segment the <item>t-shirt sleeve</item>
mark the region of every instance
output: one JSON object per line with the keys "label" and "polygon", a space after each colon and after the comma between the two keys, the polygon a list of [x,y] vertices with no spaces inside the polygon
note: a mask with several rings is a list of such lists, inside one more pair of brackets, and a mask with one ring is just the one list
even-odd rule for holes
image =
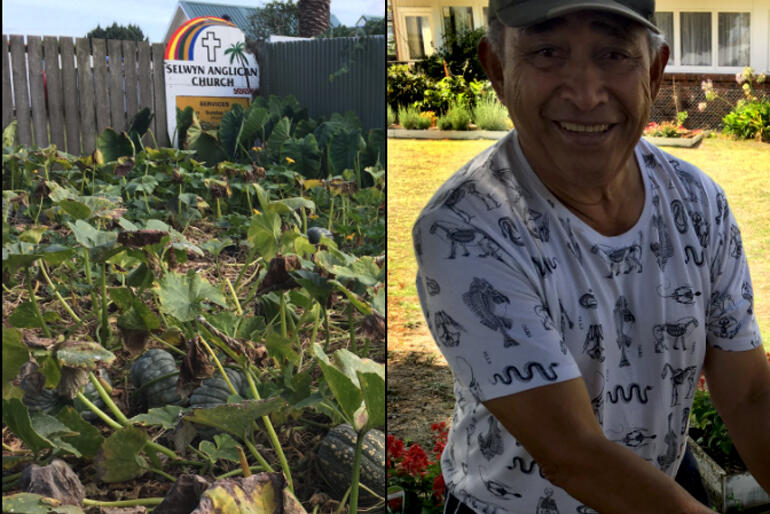
{"label": "t-shirt sleeve", "polygon": [[524,268],[531,259],[525,257],[526,249],[512,246],[495,234],[493,227],[464,220],[439,211],[420,216],[412,232],[418,264],[417,289],[424,315],[435,340],[461,385],[468,388],[479,401],[505,396],[541,386],[568,380],[580,376],[579,368],[564,344],[560,331],[551,314],[558,315],[559,305],[548,306],[532,272]]}
{"label": "t-shirt sleeve", "polygon": [[758,325],[753,307],[753,290],[748,266],[739,228],[722,190],[718,188],[716,196],[717,214],[714,218],[715,235],[713,240],[714,248],[710,269],[712,288],[707,314],[707,340],[710,345],[720,349],[732,351],[741,351],[754,349],[762,344]]}

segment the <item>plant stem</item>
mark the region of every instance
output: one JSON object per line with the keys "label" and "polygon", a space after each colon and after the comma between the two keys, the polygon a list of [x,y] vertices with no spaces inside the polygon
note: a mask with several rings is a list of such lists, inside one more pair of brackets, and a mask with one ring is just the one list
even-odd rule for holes
{"label": "plant stem", "polygon": [[124,425],[128,425],[131,423],[113,401],[93,372],[88,372],[89,379],[101,398],[112,413],[117,419],[120,424]]}
{"label": "plant stem", "polygon": [[332,228],[333,226],[334,204],[334,196],[333,196],[330,191],[330,207],[328,224],[327,228],[328,230],[333,232]]}
{"label": "plant stem", "polygon": [[80,502],[85,506],[117,507],[146,506],[159,505],[165,498],[141,498],[129,500],[111,501],[102,501],[85,498]]}
{"label": "plant stem", "polygon": [[[268,434],[268,436],[278,457],[281,467],[286,479],[289,490],[293,493],[294,491],[290,468],[277,435],[270,419],[268,415],[264,415],[262,419]],[[254,399],[259,400],[260,396],[255,384],[248,370],[245,370],[245,375]]]}
{"label": "plant stem", "polygon": [[286,310],[285,293],[281,290],[280,301],[280,317],[281,335],[283,339],[286,339],[288,331],[287,332],[286,315]]}
{"label": "plant stem", "polygon": [[358,506],[359,481],[360,471],[360,463],[361,453],[364,437],[368,429],[365,428],[357,434],[352,473],[350,500],[349,504],[350,508],[349,512],[352,514],[356,514]]}
{"label": "plant stem", "polygon": [[157,468],[152,467],[148,467],[149,470],[153,472],[162,476],[172,482],[176,482],[176,478],[173,476]]}
{"label": "plant stem", "polygon": [[251,199],[250,190],[249,192],[251,185],[248,183],[245,184],[246,188],[246,193],[248,206],[249,212],[248,210],[250,217],[253,213],[253,207]]}
{"label": "plant stem", "polygon": [[84,403],[87,408],[93,412],[100,418],[108,425],[112,428],[116,430],[123,428],[122,425],[111,418],[98,407],[89,400],[83,393],[79,391],[76,396],[79,399]]}
{"label": "plant stem", "polygon": [[236,280],[234,287],[237,290],[243,275],[249,265],[252,261],[257,252],[257,248],[255,246],[250,252],[248,257],[245,262]]}
{"label": "plant stem", "polygon": [[326,334],[325,348],[323,349],[328,352],[330,345],[330,337],[329,318],[328,311],[326,307],[322,307],[324,315],[324,322]]}
{"label": "plant stem", "polygon": [[111,333],[108,315],[108,304],[106,282],[106,262],[101,262],[101,275],[100,279],[102,300],[101,311],[101,326],[99,331],[101,343],[105,347],[109,340]]}
{"label": "plant stem", "polygon": [[[236,469],[215,477],[215,480],[219,480],[233,476],[235,476],[243,473],[243,469]],[[248,469],[255,472],[262,471],[264,468],[260,465],[256,465],[254,466],[250,466]]]}
{"label": "plant stem", "polygon": [[225,276],[225,282],[231,294],[233,299],[239,316],[243,316],[243,311],[240,304],[236,293],[229,279]]}
{"label": "plant stem", "polygon": [[182,208],[182,194],[183,190],[182,188],[182,184],[180,183],[178,187],[179,191],[179,194],[177,200],[177,217],[181,218]]}
{"label": "plant stem", "polygon": [[155,335],[151,333],[150,332],[150,337],[155,340],[162,343],[169,349],[181,355],[186,356],[186,352],[174,346],[166,341]]}
{"label": "plant stem", "polygon": [[352,302],[348,306],[348,319],[349,325],[350,347],[352,352],[358,354],[355,335],[355,327],[353,313],[354,308]]}
{"label": "plant stem", "polygon": [[24,267],[25,272],[27,285],[31,303],[32,303],[35,314],[40,324],[44,334],[48,338],[53,337],[44,319],[39,307],[32,284],[32,279],[31,274],[29,270],[29,265]]}
{"label": "plant stem", "polygon": [[259,452],[255,446],[246,438],[243,438],[243,441],[252,454],[258,461],[261,467],[269,472],[273,472],[274,470]]}
{"label": "plant stem", "polygon": [[212,348],[206,342],[200,334],[199,335],[201,342],[208,352],[224,379],[228,387],[233,394],[239,394],[239,392],[235,389],[223,367]]}

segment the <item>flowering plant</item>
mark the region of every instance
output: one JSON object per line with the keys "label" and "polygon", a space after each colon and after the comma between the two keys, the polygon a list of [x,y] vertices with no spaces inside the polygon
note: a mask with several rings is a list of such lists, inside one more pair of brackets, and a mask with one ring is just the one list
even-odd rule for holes
{"label": "flowering plant", "polygon": [[440,466],[440,458],[446,444],[448,434],[448,430],[446,422],[431,424],[431,430],[434,434],[434,445],[431,458],[420,445],[415,443],[405,447],[404,441],[391,434],[387,434],[386,457],[386,464],[388,484],[388,490],[399,489],[404,492],[404,506],[397,501],[388,503],[388,512],[400,511],[404,508],[404,512],[427,513],[442,513],[445,490],[445,485]]}
{"label": "flowering plant", "polygon": [[668,137],[683,138],[692,137],[702,131],[698,130],[691,130],[686,128],[679,123],[669,121],[665,121],[660,123],[652,122],[648,123],[644,130],[644,135],[652,137]]}

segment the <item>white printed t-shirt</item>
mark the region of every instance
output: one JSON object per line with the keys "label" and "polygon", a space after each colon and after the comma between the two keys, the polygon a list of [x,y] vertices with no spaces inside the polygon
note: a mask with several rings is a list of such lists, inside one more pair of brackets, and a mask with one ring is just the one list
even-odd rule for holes
{"label": "white printed t-shirt", "polygon": [[594,512],[545,479],[531,456],[480,402],[583,376],[594,410],[607,438],[625,446],[673,478],[683,455],[691,405],[708,344],[726,350],[744,351],[762,344],[753,310],[752,286],[738,228],[721,188],[700,170],[641,139],[634,151],[646,187],[643,212],[635,226],[622,235],[609,237],[598,233],[572,213],[542,184],[522,153],[515,130],[467,164],[444,183],[419,216],[412,233],[419,267],[417,285],[424,316],[438,345],[454,372],[456,401],[450,433],[441,463],[448,490],[477,512],[544,513]]}

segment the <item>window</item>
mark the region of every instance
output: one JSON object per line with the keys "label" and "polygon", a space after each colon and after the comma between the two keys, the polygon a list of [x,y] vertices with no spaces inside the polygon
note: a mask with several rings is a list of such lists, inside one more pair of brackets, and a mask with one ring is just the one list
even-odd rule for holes
{"label": "window", "polygon": [[487,28],[489,26],[489,22],[488,7],[484,7],[482,8],[483,14],[483,22]]}
{"label": "window", "polygon": [[750,53],[750,13],[719,13],[718,18],[718,62],[719,66],[748,66]]}
{"label": "window", "polygon": [[673,51],[674,32],[674,12],[656,12],[655,14],[656,24],[665,40],[665,41]]}
{"label": "window", "polygon": [[681,39],[681,64],[685,65],[708,66],[712,65],[712,54],[711,13],[705,12],[681,12],[680,17]]}
{"label": "window", "polygon": [[445,34],[456,34],[473,29],[472,12],[472,7],[443,7],[442,10],[444,25],[444,30]]}
{"label": "window", "polygon": [[420,59],[425,58],[428,54],[430,46],[430,28],[428,16],[405,16],[405,23],[407,35],[407,43],[409,54],[409,59]]}

